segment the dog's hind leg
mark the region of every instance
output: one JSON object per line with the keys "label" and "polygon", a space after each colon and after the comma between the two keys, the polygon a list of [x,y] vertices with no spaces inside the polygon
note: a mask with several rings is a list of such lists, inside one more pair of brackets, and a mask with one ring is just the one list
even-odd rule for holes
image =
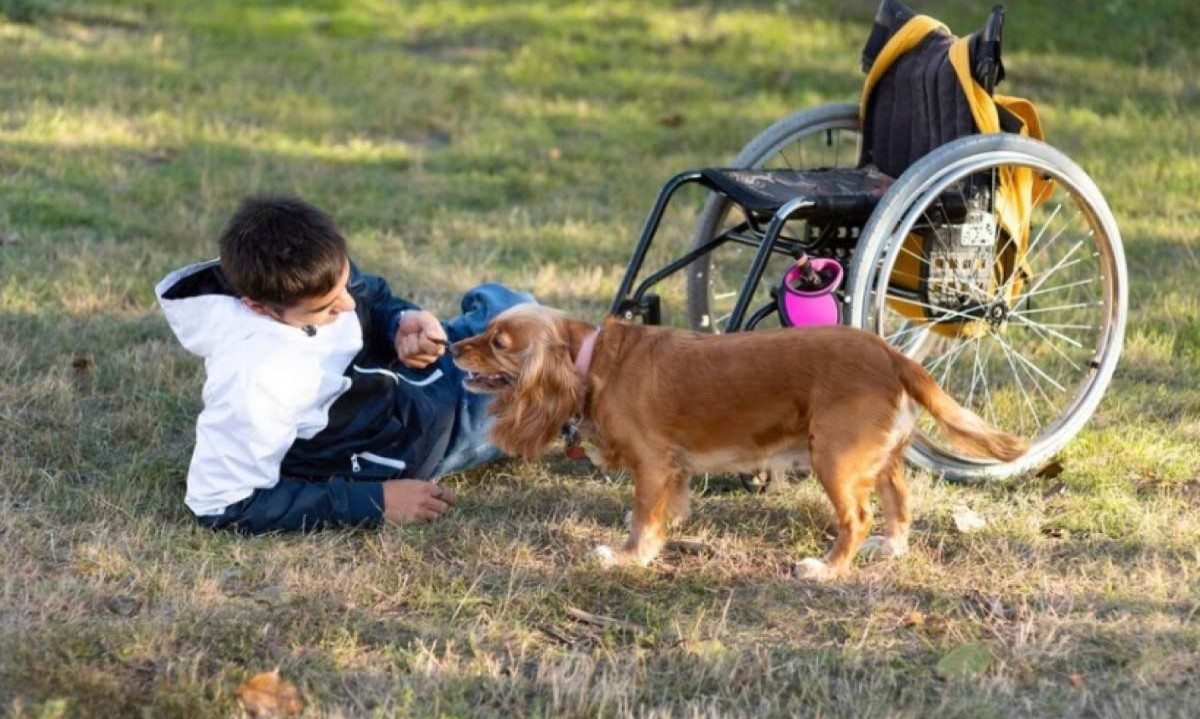
{"label": "dog's hind leg", "polygon": [[667,508],[667,516],[668,526],[672,528],[682,526],[689,518],[691,513],[689,488],[691,476],[685,472],[678,472],[672,476],[668,483],[668,490],[669,494]]}
{"label": "dog's hind leg", "polygon": [[[661,460],[640,460],[633,471],[634,479],[634,506],[630,535],[620,550],[615,551],[604,545],[597,547],[596,552],[605,564],[635,564],[646,566],[658,555],[666,541],[666,527],[671,503],[673,486],[678,484],[683,473],[672,462]],[[686,476],[684,476],[685,488],[686,493]]]}
{"label": "dog's hind leg", "polygon": [[869,533],[872,521],[869,499],[880,459],[863,437],[848,438],[843,434],[814,431],[811,447],[813,468],[833,506],[838,529],[834,544],[823,559],[808,558],[796,564],[796,572],[801,578],[823,580],[844,576],[849,571],[850,563]]}
{"label": "dog's hind leg", "polygon": [[879,495],[885,519],[885,523],[883,536],[870,537],[863,545],[861,550],[864,555],[880,558],[899,557],[907,553],[909,532],[912,520],[909,502],[909,492],[905,479],[904,444],[893,450],[884,468],[877,476],[875,485]]}

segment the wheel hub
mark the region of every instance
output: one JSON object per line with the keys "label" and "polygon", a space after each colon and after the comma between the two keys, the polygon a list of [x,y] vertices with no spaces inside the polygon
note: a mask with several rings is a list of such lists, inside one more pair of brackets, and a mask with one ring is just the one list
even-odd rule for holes
{"label": "wheel hub", "polygon": [[1010,309],[1004,300],[999,300],[994,303],[986,310],[985,318],[994,331],[1002,328],[1007,322],[1010,313]]}

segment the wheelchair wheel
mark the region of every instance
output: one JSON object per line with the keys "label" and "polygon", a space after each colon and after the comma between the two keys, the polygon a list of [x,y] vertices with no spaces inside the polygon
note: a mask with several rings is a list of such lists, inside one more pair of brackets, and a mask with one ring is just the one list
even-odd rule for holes
{"label": "wheelchair wheel", "polygon": [[[728,167],[746,169],[787,169],[800,170],[820,168],[853,167],[858,163],[861,142],[857,103],[839,103],[820,106],[792,114],[776,122],[746,145]],[[720,334],[731,312],[754,255],[754,247],[729,242],[693,263],[687,273],[687,307],[690,326],[697,330]],[[713,192],[706,201],[695,230],[692,246],[697,247],[727,229],[732,202]],[[769,266],[751,311],[768,301],[768,284],[778,279],[792,259],[780,256]]]}
{"label": "wheelchair wheel", "polygon": [[[987,134],[959,139],[935,150],[911,166],[890,188],[863,230],[849,274],[850,323],[881,335],[923,364],[953,397],[993,424],[1029,441],[1028,455],[1010,463],[986,462],[960,453],[948,443],[927,415],[921,417],[908,460],[953,479],[976,481],[1008,477],[1042,465],[1077,434],[1096,409],[1112,377],[1122,345],[1127,307],[1127,270],[1115,218],[1094,182],[1066,155],[1042,142],[1010,134]],[[978,212],[984,234],[950,220],[968,201],[964,194],[981,189],[996,198],[996,177],[1025,169],[1035,181],[1028,230],[1018,242],[1001,230],[995,201]],[[986,266],[982,285],[970,275],[947,275],[945,257],[930,248],[948,234],[994,258],[1010,257]],[[905,280],[901,269],[921,274],[920,293],[897,289]],[[929,279],[950,276],[954,283],[953,293]],[[923,232],[926,239],[918,255],[912,251]]]}

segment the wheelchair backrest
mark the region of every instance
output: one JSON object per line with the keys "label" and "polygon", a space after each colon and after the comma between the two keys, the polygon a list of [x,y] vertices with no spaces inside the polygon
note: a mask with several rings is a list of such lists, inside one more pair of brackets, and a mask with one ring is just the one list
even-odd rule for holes
{"label": "wheelchair backrest", "polygon": [[[873,164],[889,176],[898,177],[913,163],[932,150],[955,139],[980,132],[961,78],[951,62],[951,47],[959,40],[937,21],[916,13],[896,0],[883,0],[876,16],[875,27],[863,51],[863,66],[868,75],[862,110],[862,148],[859,165]],[[990,94],[992,87],[1004,76],[1000,59],[999,19],[1003,10],[996,9],[986,32],[969,38],[970,76]],[[1001,129],[1008,132],[1021,132],[1021,119],[997,105]]]}

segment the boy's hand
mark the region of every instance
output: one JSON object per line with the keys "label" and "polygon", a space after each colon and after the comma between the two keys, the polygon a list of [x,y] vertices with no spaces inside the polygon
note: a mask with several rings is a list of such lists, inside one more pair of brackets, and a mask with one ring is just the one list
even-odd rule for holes
{"label": "boy's hand", "polygon": [[432,313],[421,310],[407,310],[398,326],[394,342],[398,360],[411,369],[422,369],[434,362],[445,352],[447,339],[444,329],[436,317]]}
{"label": "boy's hand", "polygon": [[384,517],[391,521],[404,524],[421,521],[428,522],[434,521],[455,504],[456,499],[452,490],[448,487],[422,480],[400,479],[382,482],[384,501]]}

